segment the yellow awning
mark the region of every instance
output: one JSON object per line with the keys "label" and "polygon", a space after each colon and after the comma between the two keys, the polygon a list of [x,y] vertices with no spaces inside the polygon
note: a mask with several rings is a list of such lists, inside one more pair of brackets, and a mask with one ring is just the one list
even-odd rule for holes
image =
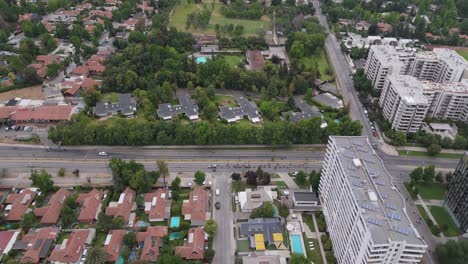
{"label": "yellow awning", "polygon": [[283,234],[281,233],[273,233],[273,241],[276,242],[283,242]]}
{"label": "yellow awning", "polygon": [[256,250],[263,250],[267,249],[265,247],[265,243],[263,234],[255,234],[255,244]]}

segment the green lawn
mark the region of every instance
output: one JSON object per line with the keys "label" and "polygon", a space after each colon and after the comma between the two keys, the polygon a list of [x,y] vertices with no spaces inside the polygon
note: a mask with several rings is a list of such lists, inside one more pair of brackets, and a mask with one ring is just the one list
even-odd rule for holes
{"label": "green lawn", "polygon": [[237,240],[236,242],[237,246],[237,250],[240,252],[249,252],[253,250],[249,248],[249,240]]}
{"label": "green lawn", "polygon": [[[316,264],[320,264],[323,263],[318,243],[318,240],[314,239],[306,238],[305,235],[303,235],[305,248],[306,248],[307,258],[310,262],[311,261]],[[313,241],[314,249],[315,250],[310,250],[309,243],[309,241]]]}
{"label": "green lawn", "polygon": [[418,192],[423,199],[436,200],[443,200],[443,196],[445,192],[446,187],[442,184],[434,182],[432,183],[426,183],[420,182],[422,183],[417,183],[416,186],[418,190]]}
{"label": "green lawn", "polygon": [[451,153],[440,153],[434,156],[429,155],[427,152],[413,151],[398,150],[399,155],[401,156],[405,156],[424,157],[442,158],[453,159],[459,159],[461,158],[463,154]]}
{"label": "green lawn", "polygon": [[106,102],[110,102],[114,103],[118,102],[118,93],[112,92],[111,93],[107,93],[103,94],[103,96],[102,101]]}
{"label": "green lawn", "polygon": [[244,59],[244,56],[236,55],[223,55],[225,61],[226,61],[228,65],[232,67],[236,67],[239,63],[240,61]]}
{"label": "green lawn", "polygon": [[[214,6],[209,24],[206,29],[195,29],[191,28],[187,30],[185,29],[186,19],[189,14],[197,10],[201,10],[203,8],[202,5],[197,5],[192,3],[188,4],[186,0],[182,0],[180,5],[175,8],[169,22],[169,27],[176,27],[178,30],[191,32],[193,33],[212,34],[216,34],[214,29],[216,24],[223,25],[227,25],[231,24],[236,25],[244,25],[244,36],[250,36],[255,35],[262,28],[267,31],[270,26],[270,20],[268,16],[264,16],[259,20],[233,19],[227,18],[221,15],[220,9],[221,7],[221,3],[215,3]],[[207,8],[211,8],[212,4],[211,0],[204,0]]]}
{"label": "green lawn", "polygon": [[214,100],[214,102],[218,105],[225,106],[223,105],[228,105],[232,107],[234,107],[238,106],[236,102],[234,97],[233,96],[218,94],[216,94]]}
{"label": "green lawn", "polygon": [[301,62],[308,68],[313,68],[316,62],[320,73],[320,79],[325,80],[329,80],[333,79],[333,74],[329,74],[327,73],[327,69],[330,69],[330,73],[332,72],[332,71],[329,65],[324,51],[321,51],[320,56],[306,57],[301,59]]}
{"label": "green lawn", "polygon": [[302,214],[302,218],[304,223],[308,226],[311,231],[311,232],[315,232],[315,225],[314,227],[312,216],[308,214]]}
{"label": "green lawn", "polygon": [[287,184],[283,181],[273,181],[272,180],[271,185],[275,185],[279,188],[282,189],[286,189],[288,188]]}
{"label": "green lawn", "polygon": [[457,50],[458,53],[466,59],[464,60],[468,60],[468,50]]}
{"label": "green lawn", "polygon": [[441,230],[444,234],[444,235],[449,237],[458,236],[460,233],[460,231],[451,217],[447,211],[444,207],[434,206],[430,206],[429,208],[431,213],[437,222]]}

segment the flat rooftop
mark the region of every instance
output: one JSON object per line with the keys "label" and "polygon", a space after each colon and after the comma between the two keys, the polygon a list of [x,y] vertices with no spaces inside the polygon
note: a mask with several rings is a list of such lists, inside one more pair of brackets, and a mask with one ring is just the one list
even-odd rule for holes
{"label": "flat rooftop", "polygon": [[338,156],[355,198],[360,208],[360,212],[365,222],[371,233],[372,239],[375,244],[386,243],[390,240],[395,241],[405,241],[412,244],[426,244],[420,236],[407,215],[406,209],[405,200],[396,187],[392,184],[392,177],[386,169],[381,159],[374,151],[367,138],[363,136],[357,137],[330,137],[336,144],[339,151]]}
{"label": "flat rooftop", "polygon": [[387,78],[391,83],[396,92],[405,100],[407,104],[427,104],[428,102],[426,97],[424,96],[422,86],[422,82],[415,77],[407,75],[388,75]]}

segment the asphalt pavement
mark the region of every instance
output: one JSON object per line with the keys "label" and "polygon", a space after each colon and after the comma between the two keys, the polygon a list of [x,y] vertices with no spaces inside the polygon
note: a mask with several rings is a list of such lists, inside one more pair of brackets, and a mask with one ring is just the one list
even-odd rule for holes
{"label": "asphalt pavement", "polygon": [[213,245],[216,254],[213,263],[234,264],[234,244],[233,223],[232,200],[230,184],[229,178],[230,174],[226,173],[221,173],[215,179],[213,189],[219,189],[219,196],[214,195],[213,200],[213,204],[219,201],[221,205],[220,209],[214,209],[213,216],[218,225],[217,233],[214,238]]}

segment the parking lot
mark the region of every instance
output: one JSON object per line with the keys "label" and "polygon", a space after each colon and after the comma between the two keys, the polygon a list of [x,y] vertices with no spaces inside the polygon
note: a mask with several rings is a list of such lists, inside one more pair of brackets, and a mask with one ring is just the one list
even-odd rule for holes
{"label": "parking lot", "polygon": [[0,127],[0,142],[5,143],[35,143],[31,141],[33,141],[34,137],[38,136],[41,144],[47,145],[50,143],[47,137],[48,132],[48,127],[38,127],[26,124],[22,125],[15,125],[7,126],[9,125],[4,125]]}

